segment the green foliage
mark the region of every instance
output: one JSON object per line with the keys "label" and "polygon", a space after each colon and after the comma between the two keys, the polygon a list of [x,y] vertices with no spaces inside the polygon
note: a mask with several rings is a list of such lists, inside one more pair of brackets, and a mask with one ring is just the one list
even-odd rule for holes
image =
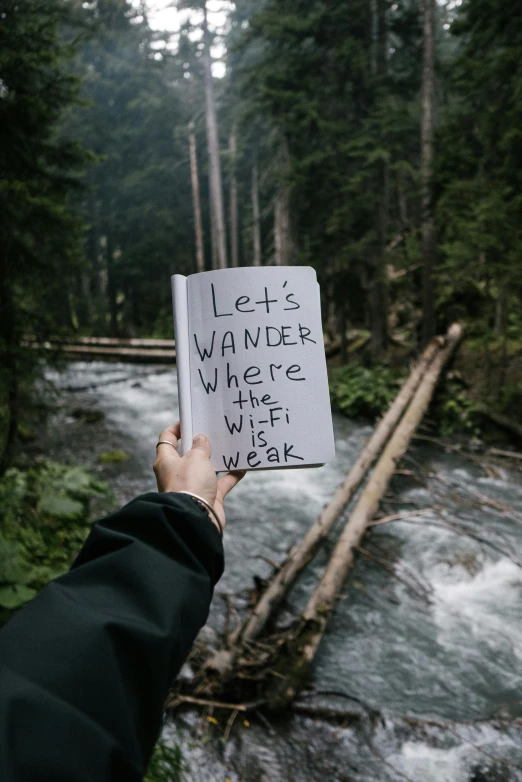
{"label": "green foliage", "polygon": [[179,746],[170,747],[164,742],[160,740],[155,747],[145,775],[144,782],[182,782],[185,778],[186,765],[183,759],[183,755]]}
{"label": "green foliage", "polygon": [[0,480],[0,621],[9,618],[9,612],[22,606],[48,581],[66,571],[74,557],[78,552],[89,530],[89,500],[94,497],[110,498],[110,493],[106,484],[95,480],[84,468],[67,466],[51,462],[47,462],[24,471],[11,467]]}
{"label": "green foliage", "polygon": [[482,416],[479,406],[474,403],[464,391],[450,384],[444,390],[437,402],[433,413],[439,434],[443,437],[449,437],[457,435],[464,435],[474,437],[479,437],[481,433],[480,421]]}
{"label": "green foliage", "polygon": [[384,366],[379,366],[368,368],[358,365],[351,365],[335,369],[331,374],[329,382],[332,405],[338,410],[347,416],[353,418],[367,418],[373,420],[383,414],[396,395],[400,387],[402,378],[395,372]]}

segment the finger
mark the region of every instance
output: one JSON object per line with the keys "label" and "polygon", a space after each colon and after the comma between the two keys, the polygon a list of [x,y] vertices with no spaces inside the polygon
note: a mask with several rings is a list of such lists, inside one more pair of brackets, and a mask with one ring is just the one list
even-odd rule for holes
{"label": "finger", "polygon": [[205,435],[201,434],[196,434],[193,440],[192,446],[191,450],[196,452],[201,455],[205,458],[210,459],[211,454],[211,450],[210,443],[208,439]]}
{"label": "finger", "polygon": [[156,446],[159,452],[161,448],[166,451],[168,450],[179,456],[177,452],[178,442],[180,435],[180,423],[178,422],[170,426],[163,430],[159,436],[158,441],[165,441]]}
{"label": "finger", "polygon": [[246,471],[232,471],[218,479],[217,485],[218,489],[218,494],[219,492],[224,499],[227,495],[238,483],[242,479],[246,473]]}

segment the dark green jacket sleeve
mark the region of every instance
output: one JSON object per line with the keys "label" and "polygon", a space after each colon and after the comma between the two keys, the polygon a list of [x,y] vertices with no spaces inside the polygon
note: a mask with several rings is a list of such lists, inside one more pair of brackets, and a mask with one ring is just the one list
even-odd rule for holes
{"label": "dark green jacket sleeve", "polygon": [[140,496],[124,508],[95,525],[71,570],[50,584],[0,631],[0,781],[7,782],[134,782],[141,779],[161,727],[163,705],[170,683],[180,668],[208,614],[214,586],[223,571],[223,552],[220,534],[203,509],[184,495],[151,493]]}

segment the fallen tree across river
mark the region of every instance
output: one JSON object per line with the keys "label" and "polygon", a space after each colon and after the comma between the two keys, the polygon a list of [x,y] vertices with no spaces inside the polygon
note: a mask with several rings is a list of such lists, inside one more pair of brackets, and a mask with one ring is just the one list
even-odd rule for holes
{"label": "fallen tree across river", "polygon": [[302,615],[291,632],[292,648],[292,664],[285,666],[288,671],[284,682],[278,681],[270,700],[282,706],[294,700],[300,689],[304,676],[313,661],[339,594],[348,573],[354,562],[354,553],[377,510],[399,460],[405,452],[428,407],[441,372],[462,337],[462,328],[455,323],[449,330],[444,348],[439,352],[428,368],[404,416],[393,433],[339,539],[320,583],[312,594]]}
{"label": "fallen tree across river", "polygon": [[279,605],[298,575],[311,560],[321,544],[331,531],[343,510],[351,499],[397,424],[431,363],[440,351],[443,344],[443,338],[435,338],[429,345],[403,385],[394,401],[380,422],[354,465],[318,518],[300,543],[291,550],[287,558],[277,570],[251,613],[232,635],[229,640],[229,648],[221,651],[209,662],[209,666],[224,676],[230,674],[244,647],[258,637]]}

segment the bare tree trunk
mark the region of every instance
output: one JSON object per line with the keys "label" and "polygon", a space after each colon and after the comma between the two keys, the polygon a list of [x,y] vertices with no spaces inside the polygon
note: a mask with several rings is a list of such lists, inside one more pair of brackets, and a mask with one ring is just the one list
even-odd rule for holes
{"label": "bare tree trunk", "polygon": [[213,207],[212,203],[210,203],[210,213],[211,235],[211,263],[212,269],[218,269],[218,260],[217,237],[216,224]]}
{"label": "bare tree trunk", "polygon": [[287,145],[285,140],[282,141],[278,155],[278,168],[280,176],[274,203],[274,239],[275,265],[290,265],[293,259],[294,245],[292,231],[291,208],[290,189],[287,178],[290,165]]}
{"label": "bare tree trunk", "polygon": [[462,328],[454,323],[448,332],[445,346],[437,355],[427,370],[404,416],[394,432],[377,464],[346,525],[332,554],[322,580],[311,596],[299,622],[297,641],[298,654],[292,665],[293,673],[284,685],[283,702],[293,701],[303,679],[303,673],[313,661],[340,591],[354,560],[354,553],[378,507],[400,459],[407,449],[412,438],[428,407],[441,372],[462,337]]}
{"label": "bare tree trunk", "polygon": [[231,255],[231,263],[232,267],[238,267],[239,263],[238,240],[238,216],[237,193],[236,159],[237,151],[237,145],[236,130],[233,126],[229,140],[230,164],[231,169],[230,182],[230,229],[231,237],[230,241]]}
{"label": "bare tree trunk", "polygon": [[293,244],[291,228],[289,189],[287,183],[281,183],[278,187],[275,198],[274,207],[274,229],[275,265],[290,265],[292,261],[293,251]]}
{"label": "bare tree trunk", "polygon": [[210,51],[211,37],[208,28],[207,13],[205,4],[203,27],[204,52],[203,56],[205,80],[206,117],[208,150],[209,154],[210,178],[210,197],[213,207],[211,211],[214,219],[214,227],[216,236],[217,258],[217,264],[219,268],[227,268],[226,240],[222,184],[219,150],[219,143],[215,103]]}
{"label": "bare tree trunk", "polygon": [[422,244],[423,252],[423,320],[422,329],[424,343],[434,335],[436,327],[435,320],[433,274],[435,250],[435,230],[432,206],[432,175],[433,153],[434,119],[434,93],[435,87],[434,54],[435,0],[424,0],[423,26],[424,30],[422,96],[421,157]]}
{"label": "bare tree trunk", "polygon": [[89,326],[91,322],[91,303],[89,279],[87,272],[83,271],[76,274],[75,289],[73,299],[76,305],[75,310],[79,328],[83,329]]}
{"label": "bare tree trunk", "polygon": [[373,462],[386,442],[416,390],[428,368],[441,347],[441,339],[431,342],[390,407],[380,422],[351,470],[301,542],[294,547],[273,578],[255,607],[252,613],[231,637],[231,649],[219,652],[212,661],[212,667],[223,673],[229,671],[241,653],[242,646],[257,638],[299,574],[310,561],[321,543],[329,534],[343,510],[354,494]]}
{"label": "bare tree trunk", "polygon": [[[378,164],[378,205],[376,218],[378,235],[374,263],[373,276],[370,293],[371,327],[371,352],[373,360],[378,360],[387,346],[388,338],[388,306],[386,261],[385,257],[389,201],[388,195],[389,187],[388,165],[385,160]],[[387,39],[386,6],[385,0],[377,0],[376,5],[376,74],[383,80],[387,74]]]}
{"label": "bare tree trunk", "polygon": [[274,263],[279,266],[283,265],[282,256],[282,247],[283,243],[282,232],[281,207],[280,192],[279,188],[277,189],[274,201]]}
{"label": "bare tree trunk", "polygon": [[253,221],[252,225],[253,241],[253,255],[252,266],[261,266],[261,239],[260,216],[259,195],[257,159],[254,163],[252,170],[252,184],[251,188],[252,206]]}
{"label": "bare tree trunk", "polygon": [[197,272],[205,272],[205,266],[203,236],[199,183],[197,158],[196,139],[192,122],[189,127],[189,139],[190,161],[191,178],[193,202],[194,219],[196,254],[196,264]]}
{"label": "bare tree trunk", "polygon": [[5,437],[0,442],[0,476],[7,469],[18,429],[19,417],[19,370],[20,336],[18,329],[18,312],[13,297],[13,287],[11,283],[9,273],[10,265],[5,246],[0,248],[0,310],[2,314],[0,321],[0,402],[5,409],[5,419],[2,433]]}
{"label": "bare tree trunk", "polygon": [[503,283],[499,288],[495,304],[494,334],[498,337],[503,334],[506,319],[505,318],[506,289]]}
{"label": "bare tree trunk", "polygon": [[114,337],[118,336],[118,314],[117,291],[117,285],[114,267],[114,255],[112,242],[112,238],[109,233],[106,237],[106,253],[107,275],[107,291],[110,319],[110,335]]}

